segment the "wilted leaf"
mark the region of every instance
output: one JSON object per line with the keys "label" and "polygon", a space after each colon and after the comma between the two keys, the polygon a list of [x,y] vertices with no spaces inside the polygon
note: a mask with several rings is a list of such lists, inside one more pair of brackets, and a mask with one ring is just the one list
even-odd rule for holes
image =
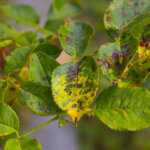
{"label": "wilted leaf", "polygon": [[123,87],[125,88],[110,87],[102,92],[96,100],[94,105],[96,117],[97,117],[108,126],[113,129],[120,130],[127,130],[134,131],[149,127],[150,125],[150,91],[144,88],[134,87]]}
{"label": "wilted leaf", "polygon": [[92,57],[85,57],[78,62],[73,62],[57,67],[53,73],[52,78],[52,88],[54,99],[57,104],[62,110],[66,111],[73,121],[76,126],[77,124],[80,119],[86,112],[89,106],[92,102],[96,95],[98,88],[99,84],[99,80],[98,71],[96,64]]}

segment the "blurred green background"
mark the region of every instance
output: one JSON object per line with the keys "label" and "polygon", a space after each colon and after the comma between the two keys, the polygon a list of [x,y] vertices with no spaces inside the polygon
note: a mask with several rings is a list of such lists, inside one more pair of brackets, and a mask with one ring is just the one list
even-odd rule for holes
{"label": "blurred green background", "polygon": [[[142,131],[136,132],[122,132],[114,131],[105,126],[104,124],[97,120],[93,118],[93,119],[87,117],[83,117],[79,124],[77,129],[69,125],[60,129],[57,128],[57,123],[53,124],[51,128],[45,128],[30,136],[33,137],[38,137],[40,141],[44,150],[150,150],[150,129],[146,129]],[[101,44],[113,41],[109,36],[105,30],[103,22],[103,16],[107,7],[112,0],[80,0],[82,11],[81,15],[77,18],[88,22],[93,25],[95,30],[95,34],[92,39],[89,45],[89,51],[97,51]],[[27,108],[23,107],[22,109],[16,109],[20,117],[22,130],[27,130],[32,129],[35,124],[39,124],[45,121],[49,118],[40,117],[33,114]],[[4,4],[19,3],[30,4],[34,7],[39,10],[42,18],[42,22],[43,22],[49,7],[48,5],[53,1],[49,0],[0,0],[0,5]],[[101,78],[101,87],[103,87],[107,84],[105,80]],[[4,20],[3,16],[0,13],[0,21],[3,22]],[[1,144],[3,140],[0,138],[0,145]],[[58,135],[54,138],[55,133]],[[69,134],[66,132],[70,132]],[[67,60],[67,55],[66,58]],[[62,144],[65,143],[67,144]]]}

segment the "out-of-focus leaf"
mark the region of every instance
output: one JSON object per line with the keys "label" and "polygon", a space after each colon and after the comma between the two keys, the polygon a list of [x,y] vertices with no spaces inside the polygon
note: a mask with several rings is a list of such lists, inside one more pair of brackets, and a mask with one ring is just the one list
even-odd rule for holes
{"label": "out-of-focus leaf", "polygon": [[66,122],[64,118],[62,116],[59,120],[59,124],[58,122],[59,128],[66,126]]}
{"label": "out-of-focus leaf", "polygon": [[25,82],[19,90],[18,93],[18,98],[21,103],[28,106],[33,112],[39,115],[54,115],[60,113],[61,113],[61,111],[57,106],[54,101],[53,98],[50,86],[43,85],[39,83],[35,83],[30,81],[26,82]]}
{"label": "out-of-focus leaf", "polygon": [[36,11],[36,10],[32,8],[32,7],[28,5],[18,4],[19,5],[15,4],[17,5],[4,5],[0,7],[3,13],[10,18],[16,21],[17,24],[23,27],[35,27],[39,24],[40,20],[40,16],[39,15]]}
{"label": "out-of-focus leaf", "polygon": [[5,149],[6,150],[13,150],[11,149],[16,150],[41,150],[41,146],[38,140],[37,139],[33,139],[28,137],[23,137],[19,139],[13,139],[15,138],[10,139],[6,142]]}
{"label": "out-of-focus leaf", "polygon": [[65,51],[72,56],[80,56],[86,49],[88,45],[88,42],[90,38],[93,34],[93,28],[88,24],[84,22],[76,21],[72,21],[71,19],[67,19],[69,20],[66,20],[65,24],[60,27],[59,32],[59,38],[62,46]]}
{"label": "out-of-focus leaf", "polygon": [[0,79],[0,101],[3,101],[3,97],[5,92],[6,92],[7,86],[7,81]]}
{"label": "out-of-focus leaf", "polygon": [[60,25],[64,23],[64,20],[59,19],[56,19],[52,20],[48,20],[45,25],[45,27],[46,29],[55,33],[57,33],[60,26]]}
{"label": "out-of-focus leaf", "polygon": [[4,24],[0,24],[0,38],[4,39],[14,37],[18,34],[17,30],[15,29],[11,26]]}
{"label": "out-of-focus leaf", "polygon": [[24,31],[26,32],[21,32],[15,39],[15,41],[18,46],[27,45],[31,45],[32,44],[35,39],[36,41],[37,35],[37,33],[36,32],[28,31]]}
{"label": "out-of-focus leaf", "polygon": [[56,45],[50,44],[49,42],[45,42],[40,44],[34,49],[34,52],[41,52],[45,53],[53,58],[56,58],[60,55],[61,51]]}
{"label": "out-of-focus leaf", "polygon": [[0,41],[0,48],[8,46],[8,45],[12,44],[13,41],[11,40],[3,40],[5,41]]}
{"label": "out-of-focus leaf", "polygon": [[146,88],[132,87],[123,87],[125,88],[110,87],[102,92],[97,99],[94,104],[95,112],[97,118],[98,118],[108,126],[113,129],[118,130],[127,130],[134,131],[149,127],[150,125],[150,94],[149,90],[145,89]]}
{"label": "out-of-focus leaf", "polygon": [[108,8],[105,14],[104,19],[104,23],[106,28],[113,37],[117,37],[121,35],[125,30],[129,28],[133,25],[134,25],[138,22],[139,22],[146,16],[143,16],[149,14],[150,5],[150,1],[146,0],[114,0]]}
{"label": "out-of-focus leaf", "polygon": [[53,4],[52,4],[48,13],[49,19],[53,20],[58,19],[65,19],[69,17],[73,17],[80,13],[80,9],[81,10],[79,5],[78,4],[73,2],[69,2],[68,0],[54,0]]}
{"label": "out-of-focus leaf", "polygon": [[75,124],[76,126],[80,119],[86,112],[89,106],[92,102],[96,95],[98,89],[99,83],[99,79],[97,66],[95,62],[92,57],[85,57],[78,62],[73,62],[57,67],[54,71],[52,77],[52,90],[54,98],[54,99],[57,104],[62,110],[66,111],[71,118],[74,124]]}
{"label": "out-of-focus leaf", "polygon": [[6,60],[4,71],[7,75],[9,75],[20,69],[26,64],[29,59],[29,57],[33,47],[25,46],[27,47],[18,48],[13,51],[10,56],[7,57]]}
{"label": "out-of-focus leaf", "polygon": [[58,66],[60,65],[52,58],[44,53],[40,52],[38,53],[34,53],[31,58],[30,65],[30,80],[41,83],[41,84],[48,85],[50,86],[51,84],[51,76],[54,69]]}
{"label": "out-of-focus leaf", "polygon": [[18,132],[15,130],[18,130],[19,126],[19,122],[18,118],[16,114],[12,109],[12,108],[8,106],[9,105],[2,103],[4,102],[0,102],[0,136],[3,136],[11,134],[14,132]]}

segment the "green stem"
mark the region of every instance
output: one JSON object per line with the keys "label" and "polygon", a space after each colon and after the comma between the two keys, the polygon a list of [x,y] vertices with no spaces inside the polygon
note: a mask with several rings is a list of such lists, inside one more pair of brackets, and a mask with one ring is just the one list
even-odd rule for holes
{"label": "green stem", "polygon": [[35,132],[45,126],[59,119],[60,117],[61,116],[57,116],[48,121],[43,124],[40,125],[28,132],[21,136],[22,137],[24,137],[29,135],[33,133],[34,132]]}

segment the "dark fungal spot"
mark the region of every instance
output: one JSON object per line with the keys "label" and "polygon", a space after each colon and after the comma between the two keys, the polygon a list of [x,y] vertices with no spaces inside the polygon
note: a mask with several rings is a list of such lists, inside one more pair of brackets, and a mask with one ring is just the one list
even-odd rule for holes
{"label": "dark fungal spot", "polygon": [[81,108],[82,105],[82,102],[83,101],[79,100],[77,102]]}
{"label": "dark fungal spot", "polygon": [[109,22],[111,22],[111,18],[109,17],[106,18],[107,22],[111,23]]}
{"label": "dark fungal spot", "polygon": [[136,1],[134,4],[134,6],[138,6],[139,5]]}
{"label": "dark fungal spot", "polygon": [[77,106],[77,104],[73,104],[72,107],[72,108],[76,108]]}
{"label": "dark fungal spot", "polygon": [[123,110],[126,110],[126,107],[123,107]]}
{"label": "dark fungal spot", "polygon": [[115,34],[118,38],[119,34],[119,30],[116,30],[115,33]]}
{"label": "dark fungal spot", "polygon": [[95,71],[96,70],[95,65],[92,65],[92,71]]}
{"label": "dark fungal spot", "polygon": [[150,68],[148,68],[148,72],[150,72]]}
{"label": "dark fungal spot", "polygon": [[75,124],[76,126],[77,122],[77,117],[75,117],[74,125]]}
{"label": "dark fungal spot", "polygon": [[67,36],[66,41],[68,44],[73,44],[73,42],[71,38],[69,36],[68,38]]}
{"label": "dark fungal spot", "polygon": [[114,80],[113,83],[114,86],[117,86],[118,85],[118,81],[116,80]]}
{"label": "dark fungal spot", "polygon": [[45,76],[46,77],[44,77],[41,79],[45,81],[49,79]]}

